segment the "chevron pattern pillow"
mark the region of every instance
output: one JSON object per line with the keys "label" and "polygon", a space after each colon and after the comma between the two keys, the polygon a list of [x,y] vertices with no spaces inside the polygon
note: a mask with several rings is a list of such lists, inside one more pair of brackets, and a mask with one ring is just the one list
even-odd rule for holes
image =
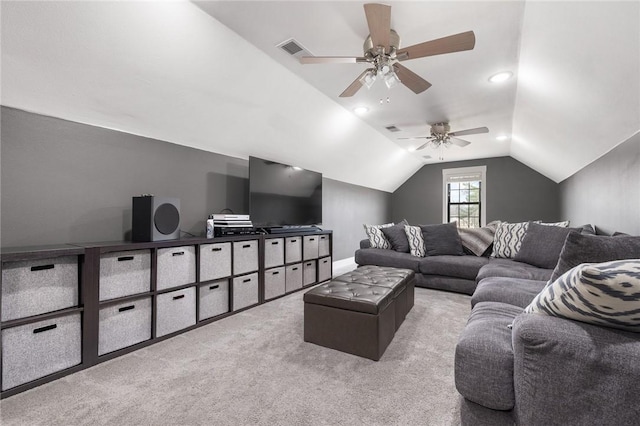
{"label": "chevron pattern pillow", "polygon": [[422,233],[421,227],[417,226],[412,226],[406,225],[404,229],[407,236],[408,241],[411,255],[419,257],[425,257],[426,253],[425,245]]}
{"label": "chevron pattern pillow", "polygon": [[390,249],[391,245],[383,233],[382,234],[381,228],[391,227],[395,224],[391,223],[386,223],[388,224],[376,225],[370,225],[364,224],[365,231],[370,242],[371,248]]}
{"label": "chevron pattern pillow", "polygon": [[515,257],[521,246],[523,240],[528,228],[529,222],[513,223],[502,222],[498,227],[495,233],[492,257],[497,258],[507,258],[511,259]]}
{"label": "chevron pattern pillow", "polygon": [[542,290],[526,308],[524,312],[560,317],[603,326],[635,332],[640,332],[640,259],[631,259],[592,264],[581,264],[568,271]]}

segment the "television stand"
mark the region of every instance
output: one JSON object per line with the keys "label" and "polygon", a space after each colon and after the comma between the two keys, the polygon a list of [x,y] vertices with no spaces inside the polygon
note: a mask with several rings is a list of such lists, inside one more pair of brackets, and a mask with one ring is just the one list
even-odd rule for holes
{"label": "television stand", "polygon": [[312,225],[308,226],[292,226],[272,227],[264,228],[270,234],[275,234],[294,233],[292,232],[299,233],[313,233],[321,230],[319,227]]}

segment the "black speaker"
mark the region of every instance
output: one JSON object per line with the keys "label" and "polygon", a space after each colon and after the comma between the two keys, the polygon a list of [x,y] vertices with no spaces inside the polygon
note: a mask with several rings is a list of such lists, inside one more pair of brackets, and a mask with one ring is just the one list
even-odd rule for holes
{"label": "black speaker", "polygon": [[132,214],[132,240],[139,242],[159,241],[177,239],[180,237],[180,200],[175,198],[148,196],[133,197]]}

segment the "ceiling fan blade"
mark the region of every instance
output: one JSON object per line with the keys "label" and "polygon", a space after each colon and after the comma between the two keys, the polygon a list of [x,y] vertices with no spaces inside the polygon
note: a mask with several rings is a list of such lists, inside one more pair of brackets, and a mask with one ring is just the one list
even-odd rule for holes
{"label": "ceiling fan blade", "polygon": [[336,63],[354,63],[369,62],[363,57],[340,57],[318,56],[305,56],[300,58],[300,64],[313,64]]}
{"label": "ceiling fan blade", "polygon": [[472,50],[475,45],[475,35],[473,31],[466,32],[429,41],[400,49],[397,53],[398,60],[407,60],[436,55],[468,50]]}
{"label": "ceiling fan blade", "polygon": [[470,129],[452,132],[447,133],[451,136],[456,136],[454,137],[460,136],[471,135],[475,134],[488,133],[490,130],[486,127],[480,127],[478,128]]}
{"label": "ceiling fan blade", "polygon": [[460,147],[464,147],[470,144],[471,142],[457,138],[451,138],[450,141],[451,143]]}
{"label": "ceiling fan blade", "polygon": [[416,148],[415,151],[418,151],[423,149],[427,147],[430,142],[427,142],[423,144]]}
{"label": "ceiling fan blade", "polygon": [[362,86],[361,78],[370,70],[365,70],[338,96],[341,97],[350,97],[354,95]]}
{"label": "ceiling fan blade", "polygon": [[422,137],[410,137],[396,138],[399,140],[411,140],[426,139],[430,139],[432,138],[428,136],[424,136]]}
{"label": "ceiling fan blade", "polygon": [[421,93],[431,87],[431,83],[430,83],[407,68],[400,64],[397,63],[393,65],[396,73],[401,82],[411,90],[417,94]]}
{"label": "ceiling fan blade", "polygon": [[374,47],[381,46],[385,47],[385,52],[389,52],[390,34],[391,6],[380,4],[369,3],[364,5],[365,12],[371,38]]}

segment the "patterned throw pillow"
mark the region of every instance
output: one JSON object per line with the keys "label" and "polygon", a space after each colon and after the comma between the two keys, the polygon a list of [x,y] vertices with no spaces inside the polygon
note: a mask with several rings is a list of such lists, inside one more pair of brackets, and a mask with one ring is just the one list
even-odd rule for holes
{"label": "patterned throw pillow", "polygon": [[513,223],[502,222],[498,227],[495,233],[492,257],[497,258],[514,258],[519,250],[525,235],[528,228],[529,222]]}
{"label": "patterned throw pillow", "polygon": [[500,223],[499,221],[494,221],[489,223],[486,227],[476,228],[459,228],[458,232],[460,236],[463,247],[469,250],[469,251],[477,256],[482,256],[489,248],[494,241],[494,237],[496,230]]}
{"label": "patterned throw pillow", "polygon": [[564,221],[552,223],[544,223],[540,221],[535,221],[535,223],[542,225],[549,226],[564,227],[568,227],[570,223],[570,221]]}
{"label": "patterned throw pillow", "polygon": [[381,229],[382,228],[390,227],[394,225],[393,223],[386,223],[388,224],[376,225],[370,225],[364,224],[365,231],[371,244],[371,248],[390,249],[391,245],[382,232]]}
{"label": "patterned throw pillow", "polygon": [[555,281],[543,289],[525,309],[524,313],[533,313],[560,317],[598,325],[636,332],[640,332],[640,258],[629,260],[619,260],[595,264],[582,264],[568,271]]}
{"label": "patterned throw pillow", "polygon": [[404,229],[407,236],[408,241],[411,255],[419,257],[425,257],[426,253],[424,241],[421,227],[417,226],[412,226],[406,225]]}

